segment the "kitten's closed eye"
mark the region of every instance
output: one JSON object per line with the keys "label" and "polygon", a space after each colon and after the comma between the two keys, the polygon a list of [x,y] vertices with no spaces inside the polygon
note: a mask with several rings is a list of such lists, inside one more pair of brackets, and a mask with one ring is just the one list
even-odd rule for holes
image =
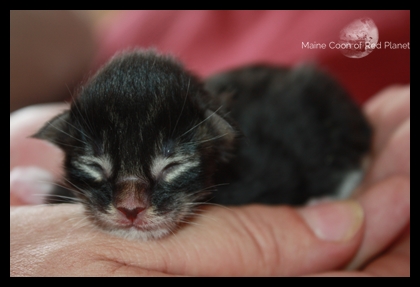
{"label": "kitten's closed eye", "polygon": [[112,165],[108,157],[103,156],[99,157],[89,156],[81,156],[71,162],[73,166],[85,172],[86,174],[97,182],[100,182],[105,180],[111,175],[112,169],[111,167]]}
{"label": "kitten's closed eye", "polygon": [[104,177],[105,179],[105,172],[102,166],[97,163],[89,163],[85,165],[99,173],[101,173]]}
{"label": "kitten's closed eye", "polygon": [[159,178],[161,178],[165,179],[168,175],[169,174],[175,170],[178,166],[179,169],[180,163],[178,162],[173,162],[164,167],[160,174]]}
{"label": "kitten's closed eye", "polygon": [[154,159],[151,170],[154,178],[159,181],[160,180],[167,182],[170,182],[179,176],[180,176],[189,170],[199,165],[198,161],[193,160],[180,156],[172,158],[162,157],[158,157]]}

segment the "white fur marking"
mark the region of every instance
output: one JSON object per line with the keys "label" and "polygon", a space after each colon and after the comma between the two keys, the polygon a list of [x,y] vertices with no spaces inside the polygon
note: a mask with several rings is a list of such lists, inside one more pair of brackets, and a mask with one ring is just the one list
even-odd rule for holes
{"label": "white fur marking", "polygon": [[171,181],[183,173],[184,173],[190,169],[195,167],[198,166],[198,162],[186,162],[188,163],[184,163],[177,166],[166,175],[164,179],[165,181],[169,182]]}
{"label": "white fur marking", "polygon": [[[77,161],[72,163],[76,166],[76,167],[82,170],[91,176],[96,181],[100,181],[111,175],[112,169],[112,165],[110,160],[108,156],[105,155],[100,157],[85,156],[79,157],[81,158]],[[97,169],[89,167],[88,164],[90,164],[93,163],[97,164],[102,168],[103,172],[97,170]]]}
{"label": "white fur marking", "polygon": [[177,162],[180,164],[176,166],[164,177],[164,181],[170,182],[181,174],[194,167],[198,166],[198,162],[196,161],[189,161],[185,162],[185,158],[183,157],[178,157],[180,156],[172,158],[160,157],[155,158],[152,165],[151,172],[154,177],[154,178],[158,178],[161,174],[165,167],[172,163]]}

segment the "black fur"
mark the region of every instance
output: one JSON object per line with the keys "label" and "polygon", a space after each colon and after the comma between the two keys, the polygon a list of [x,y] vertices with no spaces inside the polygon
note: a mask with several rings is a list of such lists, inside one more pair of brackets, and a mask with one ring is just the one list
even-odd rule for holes
{"label": "black fur", "polygon": [[274,204],[281,203],[298,205],[304,203],[310,198],[322,196],[332,196],[348,172],[361,168],[362,157],[366,155],[370,146],[371,130],[361,111],[341,86],[328,75],[312,66],[302,66],[292,69],[257,65],[231,71],[217,75],[207,80],[206,87],[212,95],[221,100],[244,134],[245,140],[240,142],[237,157],[228,164],[220,167],[216,181],[231,183],[227,186],[220,187],[214,194],[213,201],[224,204],[245,204],[253,202],[257,203]]}
{"label": "black fur", "polygon": [[[82,89],[69,110],[51,120],[34,136],[50,141],[65,151],[64,169],[67,184],[84,203],[87,213],[98,225],[110,230],[121,227],[102,219],[101,213],[111,217],[110,207],[115,207],[123,200],[127,188],[119,182],[126,177],[136,177],[135,196],[144,201],[155,210],[154,216],[165,218],[165,227],[170,231],[194,211],[192,203],[207,200],[217,203],[233,205],[250,203],[287,204],[301,204],[314,196],[331,195],[337,188],[346,173],[360,167],[362,156],[368,152],[371,134],[369,126],[360,111],[340,86],[327,75],[311,67],[291,69],[262,66],[247,67],[217,75],[205,81],[205,86],[170,57],[158,55],[151,51],[133,51],[116,57],[96,74]],[[174,167],[189,161],[200,163],[167,182],[163,179]],[[152,166],[156,157],[181,158],[181,162],[172,162],[153,175]],[[108,170],[90,159],[108,157],[112,168]],[[216,185],[218,190],[209,195],[209,191]],[[93,173],[86,173],[83,168],[88,168]],[[101,174],[97,180],[91,174]],[[158,238],[160,234],[145,237]]]}

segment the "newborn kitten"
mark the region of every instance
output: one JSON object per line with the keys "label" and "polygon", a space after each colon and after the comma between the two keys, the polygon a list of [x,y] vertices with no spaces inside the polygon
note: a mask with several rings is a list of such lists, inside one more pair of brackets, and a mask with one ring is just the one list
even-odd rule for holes
{"label": "newborn kitten", "polygon": [[[64,168],[66,185],[83,204],[87,215],[97,226],[121,236],[146,240],[160,238],[172,232],[195,212],[196,207],[204,201],[233,205],[257,202],[273,204],[302,204],[312,196],[336,195],[349,173],[359,172],[362,156],[369,150],[370,130],[360,111],[339,86],[327,76],[311,67],[292,69],[258,66],[239,69],[212,77],[204,85],[172,58],[149,51],[131,51],[116,56],[95,75],[80,91],[80,95],[73,102],[70,109],[52,119],[34,137],[49,141],[62,149],[65,154]],[[64,193],[62,188],[56,194]]]}

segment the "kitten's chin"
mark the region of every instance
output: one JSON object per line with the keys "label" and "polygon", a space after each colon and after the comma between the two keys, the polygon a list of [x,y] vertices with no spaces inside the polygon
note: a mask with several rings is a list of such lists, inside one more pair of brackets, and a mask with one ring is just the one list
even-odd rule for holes
{"label": "kitten's chin", "polygon": [[102,216],[96,218],[96,225],[102,229],[113,235],[124,238],[134,240],[140,240],[144,241],[160,239],[172,233],[174,233],[178,225],[176,221],[170,217],[158,217],[146,218],[133,222],[123,222],[116,218],[102,215]]}
{"label": "kitten's chin", "polygon": [[152,240],[156,240],[175,233],[179,226],[179,225],[189,221],[186,219],[191,212],[188,208],[172,210],[162,214],[155,214],[153,206],[148,209],[140,216],[135,219],[130,219],[125,217],[113,207],[110,207],[107,213],[100,212],[96,210],[86,209],[86,213],[96,226],[107,232],[119,237],[135,240],[141,240],[145,241]]}
{"label": "kitten's chin", "polygon": [[161,239],[161,238],[165,237],[171,233],[171,229],[163,227],[149,228],[147,230],[143,230],[133,226],[129,228],[111,228],[107,230],[107,231],[113,235],[127,239],[132,240],[139,240],[144,241]]}

